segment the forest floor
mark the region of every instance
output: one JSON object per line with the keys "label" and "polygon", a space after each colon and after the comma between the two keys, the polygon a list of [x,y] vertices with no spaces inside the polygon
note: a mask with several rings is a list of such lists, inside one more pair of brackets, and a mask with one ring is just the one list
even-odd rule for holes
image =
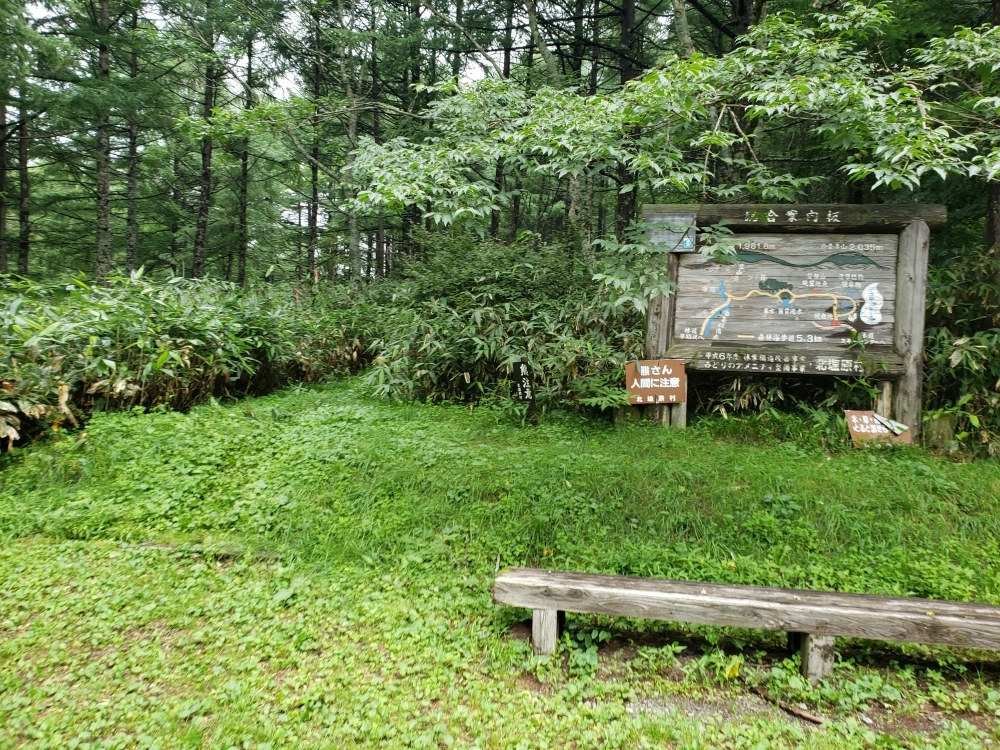
{"label": "forest floor", "polygon": [[[998,654],[840,639],[834,676],[813,690],[799,678],[782,634],[572,615],[555,658],[532,657],[525,611],[493,606],[489,589],[498,567],[528,565],[704,580],[1000,602],[1000,464],[934,457],[919,449],[831,450],[811,441],[780,441],[764,420],[703,420],[682,433],[644,424],[615,426],[568,416],[546,418],[540,427],[518,427],[491,410],[372,401],[351,381],[178,413],[97,415],[85,429],[22,451],[3,466],[0,483],[0,748],[148,748],[409,747],[554,748],[988,747],[1000,739],[1000,660]],[[826,720],[821,726],[792,716],[759,696],[761,692]]]}

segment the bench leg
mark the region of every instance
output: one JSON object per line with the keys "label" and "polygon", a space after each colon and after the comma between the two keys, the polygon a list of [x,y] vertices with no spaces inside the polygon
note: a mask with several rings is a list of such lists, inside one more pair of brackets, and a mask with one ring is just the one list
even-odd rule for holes
{"label": "bench leg", "polygon": [[556,610],[534,609],[532,620],[532,644],[534,653],[538,655],[550,655],[555,653],[557,642],[559,635],[560,613]]}
{"label": "bench leg", "polygon": [[835,637],[810,634],[802,634],[801,643],[801,673],[809,681],[810,685],[814,686],[832,671],[835,655]]}

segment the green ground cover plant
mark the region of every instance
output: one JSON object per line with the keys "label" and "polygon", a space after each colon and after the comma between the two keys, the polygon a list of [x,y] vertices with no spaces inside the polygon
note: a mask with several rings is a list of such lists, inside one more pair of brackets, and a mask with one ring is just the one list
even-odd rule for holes
{"label": "green ground cover plant", "polygon": [[[526,612],[491,605],[490,586],[497,567],[517,565],[982,601],[1000,605],[998,560],[1000,467],[991,461],[955,462],[910,449],[852,451],[825,447],[821,439],[773,440],[790,426],[755,417],[735,436],[732,420],[705,419],[683,433],[643,424],[617,426],[564,414],[525,429],[496,409],[372,400],[358,379],[227,404],[209,403],[186,413],[136,410],[95,415],[85,427],[6,457],[0,483],[0,747],[408,747],[983,748],[997,741],[998,667],[995,654],[841,640],[835,676],[813,690],[801,681],[780,634],[572,615],[556,658],[533,658],[523,624]],[[753,688],[826,718],[819,728],[796,720],[755,696]]]}

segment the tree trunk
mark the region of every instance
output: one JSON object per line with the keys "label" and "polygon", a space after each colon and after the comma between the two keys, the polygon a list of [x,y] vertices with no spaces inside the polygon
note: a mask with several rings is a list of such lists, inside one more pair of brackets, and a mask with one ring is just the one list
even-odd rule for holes
{"label": "tree trunk", "polygon": [[[990,180],[987,184],[986,245],[988,250],[996,247],[1000,238],[1000,182]],[[992,0],[992,19],[995,26],[1000,25],[1000,0]]]}
{"label": "tree trunk", "polygon": [[637,75],[637,71],[635,62],[636,54],[635,45],[636,41],[635,30],[635,13],[636,9],[635,0],[622,0],[620,11],[620,42],[619,61],[622,86]]}
{"label": "tree trunk", "polygon": [[[638,73],[635,62],[636,55],[635,16],[635,0],[622,0],[620,16],[620,49],[619,53],[620,81],[623,86]],[[615,228],[616,237],[620,243],[625,240],[625,233],[634,218],[636,206],[636,197],[634,188],[623,193],[620,189],[634,184],[636,176],[624,163],[618,163],[617,176],[619,187],[616,203]]]}
{"label": "tree trunk", "polygon": [[455,0],[455,22],[457,26],[454,30],[454,51],[452,59],[452,76],[457,78],[461,71],[461,55],[458,50],[463,46],[463,35],[458,26],[462,26],[463,20],[464,4],[463,0]]}
{"label": "tree trunk", "polygon": [[[212,172],[213,140],[210,134],[201,139],[201,170],[199,180],[199,199],[193,247],[192,277],[201,278],[205,272],[205,256],[209,218],[212,199]],[[217,82],[214,60],[210,58],[205,67],[204,88],[202,106],[202,116],[206,124],[211,121],[215,102]],[[210,47],[207,51],[209,55],[214,54],[214,31],[213,24],[209,17],[211,10],[211,2],[206,2],[205,8],[208,31],[207,43]]]}
{"label": "tree trunk", "polygon": [[[379,105],[381,91],[380,84],[376,43],[373,38],[372,47],[372,79],[371,98],[374,104],[373,115],[373,137],[377,145],[382,143],[381,111]],[[376,276],[381,277],[386,276],[388,271],[386,253],[385,218],[384,210],[379,209],[377,228],[375,236],[375,256]]]}
{"label": "tree trunk", "polygon": [[511,71],[511,61],[513,42],[512,36],[514,7],[514,0],[508,0],[506,11],[504,41],[503,72],[503,77],[509,80]]}
{"label": "tree trunk", "polygon": [[7,178],[8,174],[6,129],[7,119],[7,110],[6,103],[0,103],[0,131],[4,138],[0,146],[0,272],[5,274],[9,272],[8,257],[7,228]]}
{"label": "tree trunk", "polygon": [[[134,105],[129,120],[127,191],[126,243],[126,271],[131,272],[139,267],[138,244],[139,239],[138,224],[138,115]],[[130,77],[134,83],[138,76],[138,61],[135,36],[138,23],[138,12],[133,10],[131,22],[133,37],[131,41],[132,48],[130,54]]]}
{"label": "tree trunk", "polygon": [[[540,32],[538,19],[537,8],[535,0],[525,0],[525,4],[528,15],[529,25],[534,43],[542,57],[546,67],[550,81],[550,86],[559,87],[559,70],[554,56],[545,41]],[[626,0],[626,2],[632,2],[635,0]]]}
{"label": "tree trunk", "polygon": [[[243,288],[247,285],[248,222],[249,162],[249,137],[242,139],[240,154],[241,166],[239,189],[239,205],[237,258],[237,284]],[[247,43],[247,69],[245,111],[250,111],[254,107],[253,84],[253,57],[255,36],[252,32]]]}
{"label": "tree trunk", "polygon": [[510,240],[516,240],[520,228],[521,220],[521,212],[522,198],[521,194],[522,182],[519,174],[516,179],[514,197],[513,195],[511,210],[511,223]]}
{"label": "tree trunk", "polygon": [[187,196],[181,169],[180,157],[175,154],[172,159],[173,169],[173,176],[171,217],[169,226],[170,236],[170,248],[172,263],[175,274],[179,265],[178,261],[181,251],[180,233],[181,229],[181,217],[187,215]]}
{"label": "tree trunk", "polygon": [[322,84],[323,69],[320,62],[322,38],[322,32],[318,10],[312,11],[313,29],[313,49],[312,82],[313,112],[310,174],[310,200],[307,214],[308,232],[306,270],[307,275],[311,280],[316,278],[315,272],[318,246],[319,182],[320,132],[319,101],[323,91]]}
{"label": "tree trunk", "polygon": [[[498,194],[503,190],[504,165],[504,159],[501,157],[497,162],[494,178],[494,187]],[[501,218],[499,209],[492,210],[491,219],[490,234],[491,238],[495,239],[499,236],[500,220]]]}
{"label": "tree trunk", "polygon": [[[360,236],[357,212],[353,203],[357,196],[353,170],[357,145],[357,135],[358,115],[353,74],[348,70],[346,49],[342,46],[339,50],[341,77],[348,109],[347,116],[347,151],[344,170],[344,194],[347,201],[349,254],[352,280],[356,288],[361,289],[362,279]],[[344,21],[345,17],[342,0],[337,0],[341,25],[345,26]]]}
{"label": "tree trunk", "polygon": [[[111,178],[111,158],[110,121],[106,105],[102,106],[97,128],[96,181],[97,205],[97,252],[95,273],[98,280],[103,279],[110,274],[112,257],[110,188]],[[111,26],[109,0],[101,0],[99,12],[98,73],[105,93],[110,83],[110,51],[108,40]]]}
{"label": "tree trunk", "polygon": [[694,52],[694,47],[687,19],[686,8],[686,0],[673,0],[673,15],[672,30],[678,41],[680,49],[679,55],[684,58],[689,58]]}
{"label": "tree trunk", "polygon": [[589,77],[589,93],[591,96],[596,95],[598,83],[598,70],[600,55],[600,14],[601,0],[594,0],[593,11],[593,22],[591,44],[591,65]]}
{"label": "tree trunk", "polygon": [[28,265],[30,242],[30,209],[28,147],[29,138],[26,109],[22,106],[19,112],[19,156],[18,161],[20,185],[19,208],[19,241],[17,266],[19,275],[26,276],[28,272]]}
{"label": "tree trunk", "polygon": [[585,5],[585,0],[575,0],[574,13],[574,31],[572,59],[571,65],[574,79],[573,87],[582,86],[582,81],[583,63],[586,50],[586,45],[584,21]]}

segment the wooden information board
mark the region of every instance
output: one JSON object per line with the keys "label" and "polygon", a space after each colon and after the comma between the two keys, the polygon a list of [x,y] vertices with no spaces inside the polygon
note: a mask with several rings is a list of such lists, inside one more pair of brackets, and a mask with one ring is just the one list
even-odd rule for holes
{"label": "wooden information board", "polygon": [[888,234],[830,235],[740,234],[734,263],[718,263],[699,253],[680,257],[673,329],[674,350],[683,351],[694,369],[713,369],[755,372],[865,374],[859,354],[878,355],[878,361],[900,366],[901,362],[892,353],[895,303],[897,236]]}
{"label": "wooden information board", "polygon": [[[882,392],[876,407],[880,413],[910,425],[911,440],[919,430],[926,275],[930,228],[944,227],[948,213],[943,206],[929,205],[646,205],[642,216],[650,228],[647,242],[661,246],[669,278],[677,284],[676,294],[651,300],[647,316],[646,359],[677,359],[687,364],[688,374],[700,371],[872,377]],[[719,224],[734,232],[735,256],[722,263],[700,249],[697,235],[691,243],[692,228]],[[681,427],[687,422],[684,404],[653,406],[653,419]]]}

